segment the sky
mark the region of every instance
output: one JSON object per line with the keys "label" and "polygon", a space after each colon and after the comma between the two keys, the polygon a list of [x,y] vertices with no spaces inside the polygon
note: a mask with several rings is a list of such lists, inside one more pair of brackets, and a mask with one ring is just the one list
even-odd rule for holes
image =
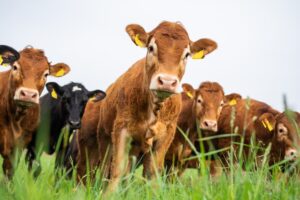
{"label": "sky", "polygon": [[63,78],[49,78],[48,81],[55,81],[62,85],[71,81],[83,83],[89,90],[98,89],[104,90],[112,83],[135,62],[146,55],[146,50],[134,45],[125,31],[126,24],[137,23],[143,26],[146,31],[150,31],[162,21],[180,21],[186,28],[192,41],[202,38],[210,38],[218,42],[218,49],[201,60],[188,60],[185,74],[182,83],[190,83],[196,88],[204,81],[217,81],[222,85],[226,93],[236,92],[267,103],[278,110],[283,110],[283,93],[287,96],[288,104],[292,109],[300,111],[300,94],[298,81],[300,77],[300,37],[300,0],[229,0],[225,1],[217,0],[153,0],[149,1],[137,0],[33,0],[0,0],[1,4],[0,21],[0,44],[5,44],[20,50],[29,45],[44,50],[48,58],[52,63],[65,62],[71,67],[71,72]]}

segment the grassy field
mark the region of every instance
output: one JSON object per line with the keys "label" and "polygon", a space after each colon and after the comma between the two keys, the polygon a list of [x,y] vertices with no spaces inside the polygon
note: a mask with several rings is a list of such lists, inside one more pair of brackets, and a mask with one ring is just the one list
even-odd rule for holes
{"label": "grassy field", "polygon": [[[192,199],[257,199],[300,199],[300,183],[299,176],[295,174],[291,175],[280,173],[278,165],[272,168],[273,174],[270,173],[270,166],[267,165],[267,156],[264,156],[260,169],[254,169],[255,160],[250,161],[246,172],[237,165],[231,165],[228,173],[223,173],[218,177],[211,178],[207,170],[205,170],[205,163],[201,162],[203,167],[200,171],[192,169],[186,171],[183,176],[172,182],[168,182],[164,176],[151,181],[145,180],[141,174],[142,168],[137,169],[136,172],[124,177],[123,183],[116,192],[109,197],[111,199]],[[0,199],[22,199],[26,200],[43,199],[103,199],[102,181],[98,178],[95,183],[91,184],[86,187],[76,183],[75,178],[71,179],[66,179],[63,173],[62,176],[56,176],[54,172],[54,156],[42,155],[42,173],[38,178],[34,179],[31,173],[28,172],[24,159],[25,155],[22,155],[19,164],[16,169],[14,177],[12,181],[7,181],[1,172],[0,179]]]}

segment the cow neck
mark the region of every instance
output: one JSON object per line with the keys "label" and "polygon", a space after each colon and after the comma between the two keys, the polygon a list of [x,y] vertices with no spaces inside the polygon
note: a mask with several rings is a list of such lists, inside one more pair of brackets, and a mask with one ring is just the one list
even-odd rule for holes
{"label": "cow neck", "polygon": [[141,60],[142,62],[140,66],[141,68],[140,73],[141,76],[136,77],[139,79],[141,79],[136,82],[135,87],[140,88],[137,90],[140,90],[141,94],[138,98],[144,98],[136,102],[138,104],[139,110],[143,110],[147,112],[145,113],[153,113],[156,117],[157,115],[157,113],[161,106],[161,102],[159,102],[153,93],[149,88],[151,79],[148,75],[146,71],[146,65],[145,58]]}

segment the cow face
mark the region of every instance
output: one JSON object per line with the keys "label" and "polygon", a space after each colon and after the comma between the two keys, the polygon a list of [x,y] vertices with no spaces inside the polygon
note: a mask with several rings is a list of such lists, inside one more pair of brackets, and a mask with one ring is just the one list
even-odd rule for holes
{"label": "cow face", "polygon": [[48,75],[59,77],[64,75],[68,73],[71,69],[65,64],[61,63],[53,65],[49,63],[42,50],[31,48],[26,48],[20,52],[18,57],[13,51],[14,58],[5,56],[8,52],[12,52],[8,49],[7,51],[0,50],[5,53],[3,53],[6,59],[1,59],[8,61],[3,64],[9,64],[11,67],[9,79],[10,94],[17,106],[22,106],[20,107],[26,108],[32,105],[39,104],[39,97],[44,87],[47,80]]}
{"label": "cow face", "polygon": [[282,148],[282,152],[284,152],[285,158],[288,158],[293,160],[296,159],[299,153],[300,143],[300,136],[299,138],[300,130],[299,131],[300,123],[300,114],[298,113],[292,113],[288,114],[284,113],[282,113],[276,117],[276,121],[277,123],[275,129],[275,137],[276,141]]}
{"label": "cow face", "polygon": [[183,84],[183,89],[186,94],[194,100],[193,107],[193,112],[196,118],[201,129],[215,132],[218,130],[217,123],[219,117],[224,103],[224,93],[222,87],[218,83],[214,82],[203,82],[197,90],[193,89],[192,85],[187,84]]}
{"label": "cow face", "polygon": [[65,116],[66,121],[69,125],[71,129],[79,129],[81,125],[81,119],[83,115],[86,105],[89,99],[95,102],[102,100],[105,97],[106,93],[100,90],[88,91],[82,84],[78,83],[71,83],[62,87],[56,83],[52,82],[46,84],[46,87],[54,101],[60,100],[63,116]]}
{"label": "cow face", "polygon": [[162,22],[153,30],[147,33],[141,25],[133,24],[127,26],[126,30],[134,43],[138,46],[147,48],[146,65],[146,71],[149,81],[149,88],[154,91],[164,91],[172,93],[177,93],[179,88],[180,82],[184,74],[187,60],[189,56],[196,58],[202,58],[217,48],[217,44],[213,41],[209,39],[201,39],[195,42],[190,41],[188,34],[182,25],[178,23]]}
{"label": "cow face", "polygon": [[299,156],[300,140],[300,128],[299,130],[300,124],[300,114],[295,112],[285,112],[275,116],[270,113],[265,113],[260,119],[264,127],[269,130],[270,133],[273,133],[272,148],[282,159],[286,159],[295,160]]}

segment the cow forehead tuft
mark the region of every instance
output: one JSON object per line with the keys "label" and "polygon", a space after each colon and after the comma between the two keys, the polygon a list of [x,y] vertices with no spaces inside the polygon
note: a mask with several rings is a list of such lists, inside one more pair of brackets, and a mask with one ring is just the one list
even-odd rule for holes
{"label": "cow forehead tuft", "polygon": [[82,88],[76,85],[74,87],[73,85],[72,92],[78,91],[82,91]]}

